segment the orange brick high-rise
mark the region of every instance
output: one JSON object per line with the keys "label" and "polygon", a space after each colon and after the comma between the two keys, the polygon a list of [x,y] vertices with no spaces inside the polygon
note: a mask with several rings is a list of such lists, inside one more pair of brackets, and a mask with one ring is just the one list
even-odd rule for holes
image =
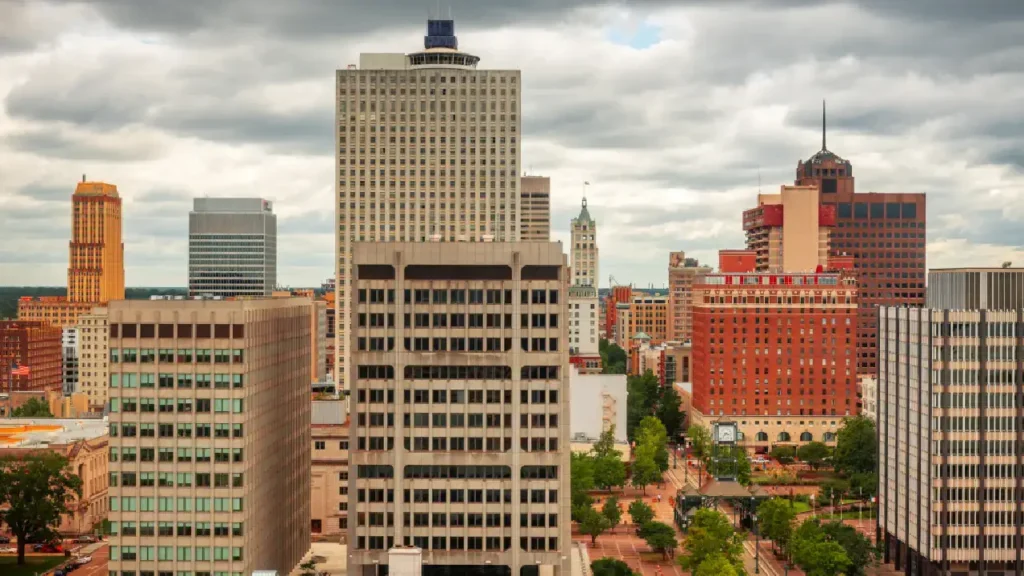
{"label": "orange brick high-rise", "polygon": [[818,186],[822,206],[835,208],[836,226],[831,233],[831,256],[848,255],[853,257],[858,280],[859,298],[858,323],[858,369],[860,373],[875,374],[877,349],[877,306],[922,307],[925,301],[926,245],[926,199],[924,193],[860,193],[855,191],[853,168],[851,162],[828,150],[825,138],[825,118],[823,107],[822,149],[807,160],[798,163],[795,184],[801,186]]}
{"label": "orange brick high-rise", "polygon": [[857,413],[856,349],[855,336],[857,297],[856,280],[845,272],[807,273],[719,273],[705,275],[693,285],[693,422],[708,425],[721,417],[737,422],[743,435],[742,445],[763,453],[773,445],[814,441],[833,443],[842,417]]}
{"label": "orange brick high-rise", "polygon": [[19,319],[41,321],[59,327],[74,326],[79,315],[89,312],[93,306],[105,304],[110,301],[125,299],[124,256],[122,237],[122,201],[115,185],[98,182],[88,182],[83,178],[72,196],[72,233],[69,249],[68,284],[67,297],[22,298],[19,302]]}

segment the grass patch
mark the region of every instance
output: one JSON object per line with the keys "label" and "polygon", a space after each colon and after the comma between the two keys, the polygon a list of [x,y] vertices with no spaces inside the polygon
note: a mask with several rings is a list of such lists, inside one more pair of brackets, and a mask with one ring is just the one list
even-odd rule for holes
{"label": "grass patch", "polygon": [[25,556],[25,564],[21,565],[16,565],[17,559],[15,554],[14,556],[0,556],[0,574],[7,576],[32,576],[43,573],[63,563],[66,559],[63,555],[43,556]]}
{"label": "grass patch", "polygon": [[809,503],[800,501],[791,501],[792,507],[795,513],[798,514],[806,513],[811,511],[811,507]]}

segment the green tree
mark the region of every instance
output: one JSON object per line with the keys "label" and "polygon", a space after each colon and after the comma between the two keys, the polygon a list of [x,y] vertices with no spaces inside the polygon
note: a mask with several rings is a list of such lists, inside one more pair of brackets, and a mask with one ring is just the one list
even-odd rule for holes
{"label": "green tree", "polygon": [[876,550],[872,545],[869,539],[862,534],[855,528],[840,521],[822,523],[821,529],[827,539],[839,544],[845,552],[850,562],[850,567],[847,576],[864,576],[866,568],[876,564]]}
{"label": "green tree", "polygon": [[697,566],[696,570],[693,572],[693,576],[737,576],[738,574],[735,568],[723,554],[716,553],[709,556]]}
{"label": "green tree", "polygon": [[613,455],[619,458],[620,454],[615,447],[615,434],[616,428],[613,423],[608,429],[602,432],[597,442],[593,444],[591,451],[595,458],[599,458],[603,456]]}
{"label": "green tree", "polygon": [[626,479],[626,467],[617,451],[613,455],[599,456],[594,463],[594,477],[595,483],[598,488],[609,490],[613,487],[624,486]]}
{"label": "green tree", "polygon": [[609,521],[609,528],[614,531],[615,529],[621,521],[622,513],[619,501],[616,497],[609,497],[602,506],[601,514]]}
{"label": "green tree", "polygon": [[646,495],[646,486],[650,485],[660,480],[662,476],[655,459],[656,448],[646,443],[637,446],[632,467],[632,483],[634,487],[641,488]]}
{"label": "green tree", "polygon": [[676,441],[681,430],[683,415],[681,407],[682,402],[679,394],[675,389],[674,385],[669,384],[662,388],[660,399],[657,406],[655,414],[662,423],[666,429],[668,437]]}
{"label": "green tree", "polygon": [[667,471],[669,463],[669,453],[667,447],[668,438],[666,428],[658,418],[651,416],[646,416],[640,423],[637,432],[637,445],[646,445],[654,447],[654,460],[660,472]]}
{"label": "green tree", "polygon": [[745,575],[742,559],[742,537],[735,532],[729,519],[722,513],[713,509],[705,508],[697,511],[687,531],[683,545],[684,553],[678,562],[685,570],[696,571],[706,560],[715,555],[722,555],[739,575]]}
{"label": "green tree", "polygon": [[654,516],[654,512],[652,508],[640,499],[635,499],[629,506],[627,510],[631,518],[633,524],[639,527],[644,525],[653,520]]}
{"label": "green tree", "polygon": [[317,576],[316,564],[315,560],[312,558],[298,565],[301,571],[300,576]]}
{"label": "green tree", "polygon": [[698,477],[702,484],[703,471],[709,463],[712,452],[712,440],[710,431],[704,426],[697,424],[692,424],[687,430],[686,435],[694,458],[698,459]]}
{"label": "green tree", "polygon": [[752,483],[752,469],[749,457],[746,450],[741,447],[733,447],[737,465],[737,482],[742,485],[749,487]]}
{"label": "green tree", "polygon": [[772,498],[762,502],[758,507],[757,512],[759,533],[763,537],[771,540],[773,549],[786,549],[793,532],[793,525],[796,514],[791,502],[778,498]]}
{"label": "green tree", "polygon": [[591,536],[593,545],[598,537],[610,528],[610,521],[602,514],[592,508],[588,508],[580,512],[579,529],[580,533]]}
{"label": "green tree", "polygon": [[877,434],[874,422],[863,416],[845,417],[837,434],[833,460],[836,471],[849,475],[860,473],[872,473],[877,470],[878,458]]}
{"label": "green tree", "polygon": [[797,457],[802,461],[808,464],[815,470],[819,468],[822,464],[830,455],[830,449],[824,443],[815,441],[816,442],[810,442],[801,446],[797,449]]}
{"label": "green tree", "polygon": [[591,569],[593,576],[636,576],[636,573],[632,571],[628,565],[621,560],[612,558],[602,558],[591,562]]}
{"label": "green tree", "polygon": [[599,351],[602,362],[602,370],[604,374],[626,374],[627,355],[625,351],[615,343],[602,339],[599,343]]}
{"label": "green tree", "polygon": [[38,542],[55,540],[59,535],[56,530],[63,516],[72,512],[70,506],[82,493],[82,480],[68,468],[68,461],[64,456],[50,452],[41,452],[22,457],[7,457],[0,459],[0,525],[6,524],[17,539],[17,565],[25,564],[25,546],[28,541]]}
{"label": "green tree", "polygon": [[842,479],[836,478],[831,478],[823,481],[819,486],[818,500],[821,506],[831,505],[834,501],[836,505],[840,504],[844,496],[849,493],[850,489],[849,483]]}
{"label": "green tree", "polygon": [[588,493],[595,486],[594,473],[594,457],[588,453],[572,452],[570,463],[570,490],[572,519],[578,522],[580,521],[580,512],[592,507],[594,501]]}
{"label": "green tree", "polygon": [[660,387],[657,377],[648,369],[643,375],[627,377],[627,438],[632,441],[637,441],[637,428],[642,420],[654,413],[655,406],[660,394]]}
{"label": "green tree", "polygon": [[850,496],[856,496],[859,500],[868,501],[877,494],[878,481],[878,477],[877,473],[872,472],[870,473],[859,473],[851,475],[849,479],[850,489]]}
{"label": "green tree", "polygon": [[708,468],[709,473],[715,476],[722,476],[728,474],[734,474],[738,483],[745,486],[749,486],[752,482],[752,471],[750,461],[744,448],[737,446],[730,447],[724,446],[718,446],[718,453],[719,458],[710,462]]}
{"label": "green tree", "polygon": [[840,574],[849,575],[852,568],[851,560],[843,548],[837,541],[829,540],[818,519],[810,519],[803,522],[794,533],[790,546],[790,551],[793,561],[809,576],[834,576]]}
{"label": "green tree", "polygon": [[12,417],[29,418],[52,418],[53,416],[47,403],[41,399],[35,398],[30,398],[22,405],[13,409],[12,412]]}
{"label": "green tree", "polygon": [[650,521],[643,525],[640,530],[640,536],[654,552],[659,552],[666,558],[673,554],[678,544],[676,537],[675,529],[670,525],[657,521]]}
{"label": "green tree", "polygon": [[776,460],[781,464],[789,464],[793,462],[796,455],[796,450],[793,446],[781,445],[775,445],[770,452],[770,457]]}

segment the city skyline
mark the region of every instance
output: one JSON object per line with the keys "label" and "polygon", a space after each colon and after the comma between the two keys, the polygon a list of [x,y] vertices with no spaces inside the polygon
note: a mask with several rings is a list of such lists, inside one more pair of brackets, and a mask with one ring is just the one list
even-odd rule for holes
{"label": "city skyline", "polygon": [[[820,148],[820,99],[829,101],[829,148],[856,164],[860,191],[926,192],[929,196],[928,267],[945,267],[1024,260],[1015,231],[1024,215],[1012,208],[1022,193],[1024,160],[1004,118],[1021,101],[1012,60],[998,54],[1012,44],[1006,31],[1022,18],[1019,7],[958,14],[955,7],[923,8],[924,3],[904,3],[897,9],[866,3],[764,10],[729,1],[714,10],[687,5],[589,6],[580,3],[453,6],[461,41],[490,67],[523,69],[523,171],[551,177],[552,236],[565,244],[587,180],[588,209],[602,225],[602,288],[610,275],[639,286],[666,286],[665,252],[681,250],[703,262],[714,262],[717,249],[743,245],[738,216],[758,187],[767,193],[792,182],[796,164]],[[14,176],[0,185],[0,196],[10,208],[1,215],[0,284],[64,285],[69,199],[80,173],[117,185],[124,199],[126,280],[130,286],[184,286],[187,257],[187,213],[194,197],[266,196],[280,210],[280,284],[317,285],[332,274],[331,214],[323,209],[333,194],[330,172],[333,71],[358,62],[358,53],[386,47],[414,51],[422,35],[423,10],[392,5],[336,7],[327,15],[302,2],[283,20],[269,10],[230,11],[216,18],[187,3],[164,15],[101,2],[92,7],[34,3],[12,9],[18,32],[0,47],[1,169]],[[842,19],[860,33],[834,38],[800,26],[809,16],[818,21]],[[766,49],[735,55],[734,39],[756,31]],[[249,56],[229,48],[253,35],[261,29],[258,53]],[[956,21],[957,45],[947,48],[944,33]],[[807,37],[797,46],[784,41],[798,29]],[[637,98],[622,98],[618,86],[635,86]],[[995,91],[1004,96],[996,104],[985,101]]]}

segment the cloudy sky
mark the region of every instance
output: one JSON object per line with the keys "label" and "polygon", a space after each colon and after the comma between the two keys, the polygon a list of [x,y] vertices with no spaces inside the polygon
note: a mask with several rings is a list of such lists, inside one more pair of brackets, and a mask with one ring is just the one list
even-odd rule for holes
{"label": "cloudy sky", "polygon": [[[531,173],[552,176],[554,238],[565,241],[586,179],[591,214],[599,221],[602,286],[610,275],[639,286],[664,286],[669,250],[680,250],[712,262],[719,248],[743,246],[740,212],[756,203],[759,178],[764,192],[792,182],[797,161],[820,149],[820,101],[829,100],[828,148],[853,161],[858,191],[927,192],[929,267],[1024,262],[1024,7],[1020,0],[703,1],[451,0],[461,47],[482,57],[481,67],[523,69],[523,164]],[[260,196],[274,200],[279,218],[279,281],[290,286],[317,285],[333,273],[333,71],[358,61],[359,52],[410,52],[421,46],[427,12],[437,7],[435,0],[109,0],[69,1],[0,0],[0,284],[65,284],[71,193],[81,175],[117,184],[124,198],[127,284],[137,286],[185,285],[187,216],[194,196]]]}

